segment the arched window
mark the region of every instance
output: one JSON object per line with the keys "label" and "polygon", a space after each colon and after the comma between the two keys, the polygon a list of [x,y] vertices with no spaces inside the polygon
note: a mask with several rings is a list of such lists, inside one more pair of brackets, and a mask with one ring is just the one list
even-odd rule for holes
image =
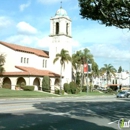
{"label": "arched window", "polygon": [[68,36],[68,22],[66,25],[66,33]]}
{"label": "arched window", "polygon": [[59,34],[59,24],[60,23],[56,22],[56,34]]}

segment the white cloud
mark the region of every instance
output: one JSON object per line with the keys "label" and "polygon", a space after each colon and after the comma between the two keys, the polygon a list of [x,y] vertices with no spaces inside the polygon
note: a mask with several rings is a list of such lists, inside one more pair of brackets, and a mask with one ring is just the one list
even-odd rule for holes
{"label": "white cloud", "polygon": [[24,9],[30,6],[31,2],[30,1],[25,4],[21,4],[19,8],[20,8],[20,11],[24,11]]}
{"label": "white cloud", "polygon": [[72,40],[72,44],[71,44],[73,48],[74,49],[79,48],[81,45],[79,42],[73,39]]}
{"label": "white cloud", "polygon": [[3,16],[1,16],[0,19],[0,28],[7,28],[8,27],[13,23],[11,19],[10,21],[10,18]]}
{"label": "white cloud", "polygon": [[18,30],[19,35],[20,34],[27,35],[33,35],[38,33],[36,32],[38,32],[36,28],[33,27],[29,24],[23,21],[24,22],[19,22],[16,26]]}
{"label": "white cloud", "polygon": [[45,37],[43,38],[38,40],[37,46],[40,47],[41,47],[45,48],[50,46],[51,39],[49,38],[51,37]]}
{"label": "white cloud", "polygon": [[25,46],[24,45],[26,46],[27,45],[32,45],[36,43],[38,42],[36,41],[40,40],[36,37],[32,36],[18,35],[13,35],[15,36],[10,36],[10,37],[6,39],[6,41],[12,43],[21,45]]}
{"label": "white cloud", "polygon": [[102,58],[106,58],[107,59],[108,58],[116,60],[121,59],[119,60],[130,59],[130,52],[127,50],[119,49],[118,46],[113,45],[111,44],[112,45],[105,44],[101,44],[97,45],[99,44],[94,44],[94,45],[89,47],[91,51],[91,53],[95,56],[93,57]]}

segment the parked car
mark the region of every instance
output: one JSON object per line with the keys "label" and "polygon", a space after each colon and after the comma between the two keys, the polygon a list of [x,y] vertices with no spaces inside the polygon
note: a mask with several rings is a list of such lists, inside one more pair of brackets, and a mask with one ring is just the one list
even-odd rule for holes
{"label": "parked car", "polygon": [[127,92],[130,96],[130,90],[127,90]]}
{"label": "parked car", "polygon": [[127,99],[129,95],[126,91],[122,91],[118,93],[117,93],[116,97],[119,98],[126,98],[127,96]]}
{"label": "parked car", "polygon": [[129,97],[130,93],[130,90],[121,90],[124,91],[128,94]]}

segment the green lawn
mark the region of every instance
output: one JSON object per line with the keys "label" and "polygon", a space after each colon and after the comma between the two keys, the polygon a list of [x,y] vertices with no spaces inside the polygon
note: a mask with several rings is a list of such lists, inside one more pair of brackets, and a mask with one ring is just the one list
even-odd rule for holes
{"label": "green lawn", "polygon": [[77,94],[70,94],[60,95],[62,96],[58,95],[44,92],[31,91],[27,91],[13,90],[8,89],[0,88],[0,98],[37,98],[52,97],[60,97],[58,96],[63,97],[71,97],[86,96],[100,96],[105,95],[109,95],[111,94],[107,94],[101,93],[97,91],[86,93],[88,92],[84,92]]}
{"label": "green lawn", "polygon": [[25,91],[15,90],[6,89],[0,88],[0,98],[12,98],[10,97],[15,98],[36,98],[51,97],[57,97],[57,95],[51,94],[44,92],[29,91]]}
{"label": "green lawn", "polygon": [[74,96],[98,96],[107,95],[111,95],[109,94],[101,93],[98,91],[95,91],[91,92],[87,92],[89,93],[85,92],[82,92],[78,94],[74,94],[64,95],[65,96],[71,96],[69,97]]}

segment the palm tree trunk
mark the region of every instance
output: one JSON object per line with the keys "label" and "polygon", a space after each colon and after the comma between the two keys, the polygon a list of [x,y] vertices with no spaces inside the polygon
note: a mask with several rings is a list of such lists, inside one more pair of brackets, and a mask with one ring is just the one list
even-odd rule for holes
{"label": "palm tree trunk", "polygon": [[83,83],[84,79],[83,81],[84,75],[84,66],[82,66],[82,70],[81,75],[82,73],[81,80],[81,88],[80,92],[82,92]]}
{"label": "palm tree trunk", "polygon": [[107,76],[107,89],[108,87],[108,74]]}
{"label": "palm tree trunk", "polygon": [[60,76],[60,96],[62,93],[62,66],[61,64]]}
{"label": "palm tree trunk", "polygon": [[76,69],[75,79],[75,83],[76,83],[77,77],[77,71]]}

